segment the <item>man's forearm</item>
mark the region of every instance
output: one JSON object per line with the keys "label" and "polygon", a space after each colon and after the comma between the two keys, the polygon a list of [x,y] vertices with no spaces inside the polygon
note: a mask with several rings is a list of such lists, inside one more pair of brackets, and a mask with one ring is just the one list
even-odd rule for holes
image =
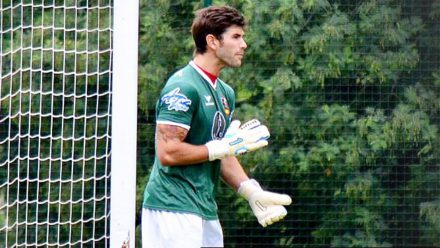
{"label": "man's forearm", "polygon": [[221,173],[222,179],[236,191],[237,191],[239,187],[241,182],[248,180],[249,178],[241,165],[236,157],[226,157],[221,160]]}

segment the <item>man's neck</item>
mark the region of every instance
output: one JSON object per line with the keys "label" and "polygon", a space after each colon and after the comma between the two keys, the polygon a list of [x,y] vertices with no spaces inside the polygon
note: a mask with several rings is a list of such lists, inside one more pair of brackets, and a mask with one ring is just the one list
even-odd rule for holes
{"label": "man's neck", "polygon": [[214,75],[209,72],[205,70],[201,67],[196,64],[197,67],[201,69],[199,70],[202,70],[211,81],[211,82],[214,86],[216,83],[216,79],[217,81],[218,76]]}
{"label": "man's neck", "polygon": [[218,64],[218,58],[214,56],[207,52],[208,53],[200,54],[196,54],[193,60],[195,64],[205,71],[217,77],[218,77],[223,67],[219,62]]}

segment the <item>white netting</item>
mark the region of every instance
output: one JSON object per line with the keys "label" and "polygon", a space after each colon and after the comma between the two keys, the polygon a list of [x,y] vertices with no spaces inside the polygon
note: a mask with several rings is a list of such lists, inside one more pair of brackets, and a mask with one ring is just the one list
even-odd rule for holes
{"label": "white netting", "polygon": [[111,76],[112,32],[112,0],[0,0],[0,138],[0,247],[83,247],[107,247],[109,242],[110,167]]}

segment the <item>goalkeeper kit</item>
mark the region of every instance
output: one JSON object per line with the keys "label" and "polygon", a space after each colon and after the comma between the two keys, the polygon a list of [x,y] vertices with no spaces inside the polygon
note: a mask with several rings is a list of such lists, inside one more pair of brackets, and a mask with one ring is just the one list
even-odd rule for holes
{"label": "goalkeeper kit", "polygon": [[[205,144],[208,148],[210,161],[230,156],[234,156],[246,153],[263,147],[268,145],[269,132],[266,126],[261,124],[258,120],[254,119],[240,126],[241,122],[237,120],[232,121],[223,139],[211,141]],[[283,205],[290,205],[292,201],[289,195],[275,193],[263,190],[256,180],[251,179],[241,183],[237,192],[249,202],[251,208],[259,223],[264,227],[272,224],[282,219],[287,215],[287,211]]]}

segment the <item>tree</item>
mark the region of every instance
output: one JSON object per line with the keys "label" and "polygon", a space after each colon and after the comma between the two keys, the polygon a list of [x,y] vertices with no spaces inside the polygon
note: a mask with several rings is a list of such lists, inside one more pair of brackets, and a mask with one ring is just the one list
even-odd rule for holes
{"label": "tree", "polygon": [[[294,200],[286,220],[264,230],[259,228],[245,201],[226,187],[219,192],[220,213],[224,228],[226,242],[229,247],[257,246],[348,247],[397,246],[408,245],[431,246],[440,242],[434,237],[439,225],[437,213],[440,184],[438,119],[439,109],[439,74],[431,72],[420,77],[410,76],[420,72],[421,59],[426,57],[420,37],[427,37],[426,19],[398,1],[328,1],[324,0],[284,1],[214,1],[214,4],[229,4],[243,11],[249,24],[246,36],[248,47],[244,64],[240,69],[226,70],[220,76],[236,89],[237,105],[236,117],[243,120],[257,118],[268,124],[271,134],[271,141],[268,148],[240,158],[247,170],[265,186],[292,195]],[[160,89],[168,76],[178,67],[185,65],[190,58],[193,49],[189,29],[193,11],[201,7],[200,1],[142,1],[140,65],[140,122],[142,132],[139,137],[141,176],[144,182],[154,154],[154,105]],[[434,8],[430,16],[438,17],[438,8]],[[143,191],[144,185],[140,185],[139,192]]]}

